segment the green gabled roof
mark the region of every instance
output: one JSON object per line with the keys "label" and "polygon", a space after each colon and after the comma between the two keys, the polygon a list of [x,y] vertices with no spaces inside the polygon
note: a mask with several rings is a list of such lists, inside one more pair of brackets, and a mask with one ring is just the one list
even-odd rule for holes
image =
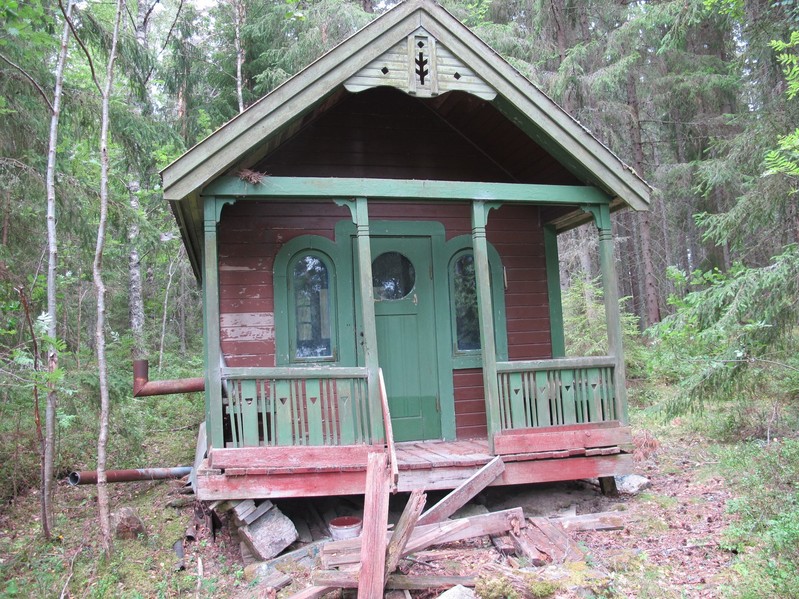
{"label": "green gabled roof", "polygon": [[367,71],[370,63],[390,52],[420,28],[497,94],[490,102],[525,133],[583,182],[597,187],[614,198],[614,206],[625,204],[637,210],[648,209],[651,188],[639,176],[587,130],[446,10],[431,0],[407,0],[384,14],[321,57],[192,148],[162,171],[164,197],[171,202],[186,242],[196,250],[199,242],[190,231],[202,218],[199,195],[204,187],[242,161],[244,157],[270,141],[276,143],[293,134],[301,119],[341,89],[348,80]]}

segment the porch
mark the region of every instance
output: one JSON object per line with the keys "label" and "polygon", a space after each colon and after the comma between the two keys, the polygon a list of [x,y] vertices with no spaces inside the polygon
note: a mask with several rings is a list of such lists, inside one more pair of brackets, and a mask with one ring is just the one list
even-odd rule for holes
{"label": "porch", "polygon": [[[370,451],[383,451],[384,447],[362,445],[336,448],[326,447],[247,448],[231,450],[211,450],[198,472],[198,496],[201,500],[279,498],[365,494],[367,456]],[[614,423],[558,426],[543,430],[514,431],[502,458],[506,468],[491,486],[546,482],[610,476],[632,467],[630,428]],[[397,488],[398,492],[409,492],[415,489],[440,490],[455,488],[493,459],[487,439],[396,443],[395,453],[398,472]]]}
{"label": "porch", "polygon": [[450,489],[458,486],[499,454],[506,470],[492,485],[505,485],[611,476],[632,469],[630,428],[622,425],[623,411],[614,383],[614,361],[610,356],[497,363],[498,415],[499,431],[491,438],[419,441],[394,443],[382,371],[376,379],[381,409],[371,408],[367,368],[308,367],[304,368],[223,368],[223,432],[225,447],[212,447],[198,472],[198,496],[201,500],[302,497],[364,493],[369,452],[387,451],[395,471],[397,491]]}

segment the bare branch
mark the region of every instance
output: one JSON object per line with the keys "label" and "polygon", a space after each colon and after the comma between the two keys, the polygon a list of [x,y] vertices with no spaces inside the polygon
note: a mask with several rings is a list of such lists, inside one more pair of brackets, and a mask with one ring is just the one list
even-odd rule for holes
{"label": "bare branch", "polygon": [[1,59],[12,67],[16,69],[32,84],[41,96],[47,105],[51,113],[54,111],[53,106],[51,102],[40,85],[35,81],[33,77],[29,74],[21,67],[9,59],[0,52],[0,59]]}
{"label": "bare branch", "polygon": [[71,19],[68,15],[63,5],[62,0],[58,0],[59,7],[75,39],[83,51],[87,59],[93,81],[99,92],[102,94],[103,90],[97,78],[94,66],[93,60],[87,48],[78,34]]}
{"label": "bare branch", "polygon": [[[184,0],[180,0],[175,16],[160,51],[158,52],[157,57],[160,57],[165,50],[175,28],[183,7]],[[145,86],[148,82],[155,68],[155,62],[154,61],[144,81]]]}

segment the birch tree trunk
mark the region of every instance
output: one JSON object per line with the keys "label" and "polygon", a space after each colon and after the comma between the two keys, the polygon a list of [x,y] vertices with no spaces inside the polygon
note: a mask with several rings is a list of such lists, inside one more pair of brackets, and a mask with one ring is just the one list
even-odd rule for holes
{"label": "birch tree trunk", "polygon": [[105,244],[109,198],[109,170],[108,135],[111,92],[113,88],[113,75],[121,17],[125,2],[121,0],[117,0],[114,28],[104,84],[101,91],[102,101],[100,143],[100,160],[101,164],[100,183],[100,212],[95,255],[93,265],[93,278],[95,289],[97,314],[95,335],[101,403],[99,432],[97,450],[97,475],[98,507],[103,551],[108,557],[111,553],[113,544],[110,523],[110,513],[106,471],[110,400],[109,396],[104,328],[105,324],[105,298],[106,290],[102,274],[102,263]]}
{"label": "birch tree trunk", "polygon": [[[45,431],[42,461],[42,478],[41,517],[44,537],[49,540],[51,536],[52,524],[53,474],[54,460],[56,411],[58,397],[53,373],[58,369],[58,351],[55,342],[57,338],[57,267],[58,259],[55,209],[56,205],[55,180],[56,157],[65,65],[67,60],[70,29],[69,24],[65,19],[56,67],[54,91],[50,124],[46,176],[48,259],[47,284],[47,334],[49,338],[48,349],[48,390],[45,415]],[[74,1],[68,0],[65,10],[68,20],[71,15]]]}
{"label": "birch tree trunk", "polygon": [[234,0],[233,4],[234,18],[234,29],[235,33],[234,42],[236,54],[236,85],[239,113],[243,112],[245,107],[243,97],[243,67],[245,55],[241,37],[241,30],[244,22],[245,14],[244,0]]}
{"label": "birch tree trunk", "polygon": [[[131,222],[128,228],[128,277],[129,317],[133,342],[132,356],[134,360],[146,358],[146,347],[144,329],[145,317],[141,270],[141,260],[138,246],[140,230],[138,218],[140,209],[140,203],[138,194],[141,188],[142,172],[138,176],[133,172],[135,167],[130,166],[131,173],[128,184],[129,202],[131,213]],[[149,18],[156,2],[147,2],[139,0],[134,28],[135,38],[138,45],[146,52],[148,48],[147,35]]]}

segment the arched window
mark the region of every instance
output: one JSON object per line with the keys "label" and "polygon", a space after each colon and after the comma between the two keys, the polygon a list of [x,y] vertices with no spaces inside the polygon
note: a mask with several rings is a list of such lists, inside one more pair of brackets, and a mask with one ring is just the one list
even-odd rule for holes
{"label": "arched window", "polygon": [[290,261],[288,275],[290,350],[292,360],[333,359],[335,350],[334,343],[334,313],[332,281],[334,280],[332,264],[319,252],[300,252]]}
{"label": "arched window", "polygon": [[[481,341],[474,257],[471,236],[463,235],[448,241],[445,250],[450,259],[447,266],[451,320],[451,344],[454,368],[479,368],[481,364]],[[504,288],[504,270],[498,253],[492,245],[488,243],[489,279],[492,301],[497,359],[502,360],[507,359],[507,341]]]}
{"label": "arched window", "polygon": [[450,273],[451,289],[454,318],[454,331],[455,351],[460,352],[467,352],[481,349],[476,283],[474,265],[474,258],[471,251],[465,251],[457,255],[452,262],[452,269]]}

